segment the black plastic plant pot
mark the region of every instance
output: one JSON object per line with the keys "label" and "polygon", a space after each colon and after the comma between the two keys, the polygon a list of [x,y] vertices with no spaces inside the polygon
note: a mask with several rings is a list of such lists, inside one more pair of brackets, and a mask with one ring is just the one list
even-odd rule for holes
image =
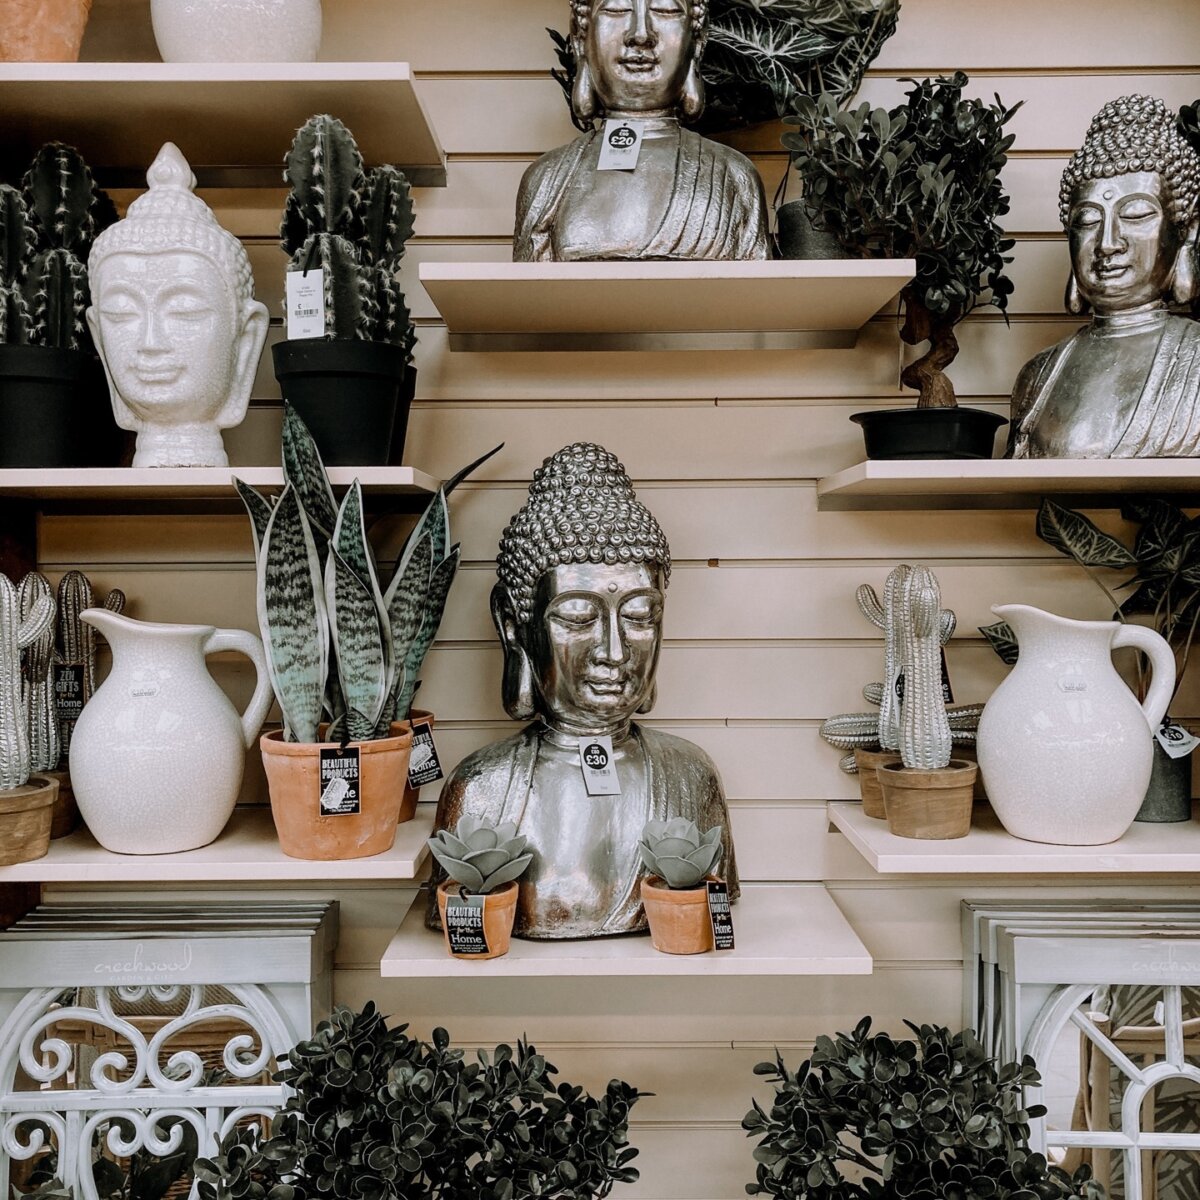
{"label": "black plastic plant pot", "polygon": [[392,453],[394,432],[406,366],[404,349],[392,344],[343,339],[328,340],[316,338],[278,342],[273,348],[274,370],[285,400],[291,403],[308,427],[327,466],[387,466]]}
{"label": "black plastic plant pot", "polygon": [[388,462],[389,465],[402,465],[411,406],[415,396],[417,373],[416,367],[410,364],[406,367],[400,390],[399,401],[397,406]]}
{"label": "black plastic plant pot", "polygon": [[50,468],[116,465],[122,440],[113,418],[103,371],[98,358],[88,352],[41,346],[0,344],[0,467]]}
{"label": "black plastic plant pot", "polygon": [[918,459],[990,459],[993,455],[996,430],[1008,423],[1007,419],[988,411],[962,407],[921,409],[913,407],[901,409],[872,410],[853,414],[851,420],[862,426],[867,457],[873,460]]}

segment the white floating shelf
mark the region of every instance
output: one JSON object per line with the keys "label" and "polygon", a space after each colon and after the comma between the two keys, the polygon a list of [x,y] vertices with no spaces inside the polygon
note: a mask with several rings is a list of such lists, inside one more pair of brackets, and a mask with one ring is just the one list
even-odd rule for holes
{"label": "white floating shelf", "polygon": [[990,808],[976,805],[971,832],[965,838],[939,841],[899,838],[890,833],[886,822],[866,816],[859,803],[830,803],[830,820],[875,870],[883,874],[924,875],[1029,875],[1180,874],[1200,871],[1200,822],[1161,824],[1135,824],[1120,841],[1104,846],[1056,846],[1019,840],[1005,831]]}
{"label": "white floating shelf", "polygon": [[514,939],[509,953],[499,958],[480,962],[457,960],[448,953],[443,936],[424,927],[425,897],[418,898],[380,961],[383,978],[588,977],[867,975],[874,969],[871,956],[822,885],[750,886],[733,909],[736,950],[685,956],[655,952],[647,935],[577,941],[532,942]]}
{"label": "white floating shelf", "polygon": [[369,164],[395,163],[419,186],[445,186],[446,158],[427,116],[407,62],[236,63],[84,63],[0,63],[0,112],[4,112],[0,159],[9,172],[24,170],[38,146],[57,139],[77,146],[107,186],[145,187],[145,173],[164,141],[174,141],[190,161],[202,185],[282,186],[282,163],[296,129],[312,114],[330,112],[348,124]]}
{"label": "white floating shelf", "polygon": [[916,270],[912,260],[836,260],[832,261],[705,262],[471,263],[427,262],[420,265],[420,280],[447,324],[452,351],[525,351],[845,348],[854,346],[860,329],[874,314],[894,300]]}
{"label": "white floating shelf", "polygon": [[115,854],[102,848],[85,828],[52,843],[48,855],[36,861],[0,868],[0,884],[19,882],[66,883],[117,883],[133,885],[164,882],[354,881],[359,880],[408,882],[418,876],[428,854],[426,841],[432,832],[433,816],[420,809],[416,818],[399,826],[396,841],[391,851],[370,858],[325,862],[294,859],[282,854],[269,809],[239,808],[221,836],[207,847],[177,854],[144,856]]}
{"label": "white floating shelf", "polygon": [[1117,506],[1130,495],[1142,492],[1165,492],[1200,496],[1200,459],[1065,460],[924,460],[866,461],[817,482],[818,506],[825,511],[855,509],[949,509],[1037,507],[1043,495],[1074,497],[1098,507]]}

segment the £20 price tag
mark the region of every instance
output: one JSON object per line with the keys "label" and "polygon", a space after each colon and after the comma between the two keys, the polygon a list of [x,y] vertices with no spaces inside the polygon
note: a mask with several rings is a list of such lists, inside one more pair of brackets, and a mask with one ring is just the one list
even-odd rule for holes
{"label": "\u00a320 price tag", "polygon": [[601,133],[601,147],[597,171],[636,171],[644,135],[644,123],[636,119],[608,119]]}

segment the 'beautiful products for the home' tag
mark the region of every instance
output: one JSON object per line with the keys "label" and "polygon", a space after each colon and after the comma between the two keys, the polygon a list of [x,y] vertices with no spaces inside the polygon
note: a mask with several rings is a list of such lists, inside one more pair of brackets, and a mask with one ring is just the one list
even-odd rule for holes
{"label": "'beautiful products for the home' tag", "polygon": [[724,881],[710,880],[706,883],[709,914],[713,932],[715,950],[733,950],[735,946],[734,932],[728,886]]}
{"label": "'beautiful products for the home' tag", "polygon": [[358,815],[361,810],[360,785],[360,751],[358,746],[348,746],[344,748],[335,746],[320,748],[319,807],[322,816]]}
{"label": "'beautiful products for the home' tag", "polygon": [[1200,740],[1181,726],[1164,722],[1156,734],[1157,740],[1169,757],[1173,759],[1181,758],[1192,752],[1195,747],[1200,744]]}
{"label": "'beautiful products for the home' tag", "polygon": [[615,767],[611,736],[600,736],[585,736],[579,738],[579,752],[584,781],[589,795],[620,795],[620,786]]}
{"label": "'beautiful products for the home' tag", "polygon": [[409,785],[415,789],[442,779],[444,774],[434,740],[431,721],[427,719],[414,719],[412,723],[413,733],[413,741],[408,774]]}
{"label": "'beautiful products for the home' tag", "polygon": [[487,897],[482,895],[464,895],[452,892],[447,897],[445,920],[446,931],[452,953],[467,956],[488,954],[489,950],[484,923],[484,916]]}
{"label": "'beautiful products for the home' tag", "polygon": [[633,171],[637,167],[644,135],[644,123],[636,119],[610,119],[605,122],[601,135],[601,149],[597,169],[601,171]]}
{"label": "'beautiful products for the home' tag", "polygon": [[298,340],[325,337],[324,268],[316,268],[306,271],[290,271],[286,273],[286,297],[287,339]]}

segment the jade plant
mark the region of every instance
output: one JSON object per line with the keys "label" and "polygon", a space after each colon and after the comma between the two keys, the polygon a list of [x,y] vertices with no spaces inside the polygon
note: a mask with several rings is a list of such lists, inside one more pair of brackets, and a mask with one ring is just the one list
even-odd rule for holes
{"label": "jade plant", "polygon": [[481,819],[464,814],[452,831],[442,830],[428,841],[430,851],[449,877],[469,894],[486,896],[505,884],[519,879],[532,860],[532,852],[528,851],[528,838],[518,835],[516,822],[503,822],[494,826]]}
{"label": "jade plant", "polygon": [[694,822],[684,817],[665,821],[653,820],[645,824],[639,846],[641,859],[647,870],[660,879],[672,890],[687,890],[699,887],[712,872],[722,851],[722,828],[715,826],[702,835]]}
{"label": "jade plant", "polygon": [[341,1006],[289,1055],[289,1066],[276,1077],[288,1087],[288,1099],[268,1135],[256,1128],[232,1130],[213,1156],[195,1162],[200,1200],[393,1200],[415,1196],[425,1200],[588,1200],[609,1195],[616,1184],[637,1181],[638,1171],[629,1165],[638,1152],[628,1144],[629,1114],[640,1092],[616,1079],[598,1099],[566,1082],[555,1082],[556,1068],[526,1042],[478,1052],[472,1062],[437,1028],[428,1042],[410,1037],[403,1026],[392,1029],[370,1003],[358,1014]]}
{"label": "jade plant", "polygon": [[410,361],[416,335],[396,275],[414,227],[414,208],[408,179],[395,166],[383,165],[366,172],[360,150],[346,125],[329,115],[312,116],[297,133],[287,158],[284,177],[290,188],[281,225],[281,246],[289,257],[288,272],[323,269],[325,337],[387,343],[402,347]]}
{"label": "jade plant", "polygon": [[775,1087],[769,1107],[755,1100],[742,1125],[755,1138],[756,1178],[746,1193],[790,1200],[881,1200],[886,1196],[913,1200],[1047,1200],[1102,1200],[1104,1192],[1084,1166],[1072,1176],[1029,1148],[1030,1122],[1046,1114],[1044,1106],[1024,1104],[1024,1092],[1041,1084],[1035,1062],[1027,1056],[1019,1063],[997,1064],[969,1030],[953,1035],[944,1027],[906,1023],[915,1039],[899,1041],[883,1033],[871,1034],[871,1018],[863,1018],[852,1032],[817,1038],[812,1056],[793,1072],[779,1056],[754,1068]]}
{"label": "jade plant", "polygon": [[250,517],[257,569],[257,608],[271,682],[283,715],[286,741],[317,743],[323,718],[329,721],[328,740],[376,740],[389,736],[391,724],[408,718],[422,663],[434,639],[459,562],[460,546],[451,545],[447,497],[466,476],[500,448],[490,451],[443,484],[413,528],[386,587],[382,586],[373,548],[367,538],[362,488],[356,479],[338,506],[316,445],[305,424],[290,405],[285,405],[282,446],[285,485],[280,495],[269,499],[240,480],[234,480]]}

